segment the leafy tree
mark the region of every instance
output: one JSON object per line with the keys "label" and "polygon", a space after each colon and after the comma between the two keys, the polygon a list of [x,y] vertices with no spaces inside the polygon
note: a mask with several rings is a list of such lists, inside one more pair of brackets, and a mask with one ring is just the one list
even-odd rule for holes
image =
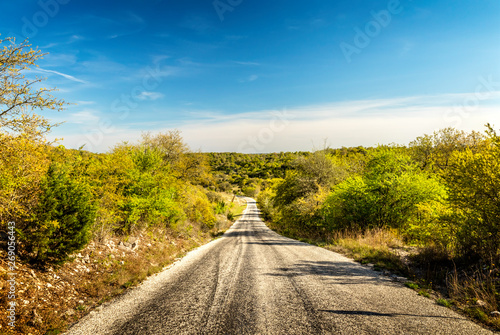
{"label": "leafy tree", "polygon": [[155,148],[161,151],[164,161],[168,163],[172,164],[180,160],[185,154],[189,152],[189,148],[184,142],[182,138],[181,134],[179,130],[173,130],[165,133],[160,133],[154,136],[150,133],[143,134],[143,138],[142,143],[146,146]]}
{"label": "leafy tree", "polygon": [[170,165],[177,178],[197,184],[205,184],[207,187],[211,180],[210,169],[206,155],[190,152],[189,148],[183,140],[179,130],[173,130],[165,133],[160,133],[154,136],[148,132],[143,135],[142,145],[156,150],[160,153],[165,164]]}
{"label": "leafy tree", "polygon": [[339,170],[327,156],[324,151],[318,151],[308,157],[300,157],[293,163],[294,169],[288,172],[282,183],[277,186],[276,196],[274,201],[277,206],[283,208],[296,200],[318,192],[323,188],[330,188],[340,176]]}
{"label": "leafy tree", "polygon": [[487,125],[490,138],[492,144],[488,148],[476,153],[469,149],[461,152],[456,152],[451,156],[449,169],[444,176],[449,190],[450,201],[454,210],[449,219],[457,225],[458,241],[458,248],[462,255],[477,256],[492,262],[498,261],[500,256],[500,138],[489,124]]}
{"label": "leafy tree", "polygon": [[448,127],[435,132],[431,135],[424,135],[419,137],[410,143],[410,147],[414,159],[419,162],[422,168],[427,169],[437,169],[438,171],[447,169],[451,155],[456,151],[461,151],[468,148],[474,151],[480,150],[485,143],[483,135],[478,132],[473,131],[469,134],[463,131]]}
{"label": "leafy tree", "polygon": [[37,67],[36,62],[45,55],[38,49],[33,50],[26,40],[17,45],[12,37],[5,39],[0,39],[0,46],[4,46],[0,50],[0,128],[13,130],[17,132],[35,134],[39,136],[50,130],[51,124],[44,118],[33,113],[35,110],[44,109],[62,110],[65,103],[61,100],[57,99],[49,94],[56,89],[42,88],[38,88],[38,84],[42,82],[43,78],[27,79],[23,71],[29,70],[33,67]]}

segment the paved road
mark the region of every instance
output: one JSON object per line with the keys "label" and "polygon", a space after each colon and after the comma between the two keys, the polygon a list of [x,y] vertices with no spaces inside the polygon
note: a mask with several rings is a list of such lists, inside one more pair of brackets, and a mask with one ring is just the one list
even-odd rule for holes
{"label": "paved road", "polygon": [[69,334],[112,334],[116,335],[133,334],[448,334],[492,334],[486,330],[444,307],[436,305],[432,300],[419,296],[415,292],[364,266],[358,264],[336,253],[283,237],[268,229],[259,218],[257,208],[253,200],[249,199],[248,206],[243,216],[223,237],[192,252],[171,268],[152,278],[139,287],[98,311],[91,314],[70,330]]}

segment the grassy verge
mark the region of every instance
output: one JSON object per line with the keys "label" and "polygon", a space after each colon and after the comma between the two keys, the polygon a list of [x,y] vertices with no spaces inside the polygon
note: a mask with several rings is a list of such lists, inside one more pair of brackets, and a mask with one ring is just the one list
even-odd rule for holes
{"label": "grassy verge", "polygon": [[338,233],[328,238],[328,242],[325,247],[330,250],[344,254],[363,264],[373,264],[374,269],[386,269],[400,275],[408,276],[410,273],[407,262],[405,262],[405,258],[400,256],[400,254],[408,254],[408,251],[394,233],[386,230],[374,230],[363,234],[350,232]]}

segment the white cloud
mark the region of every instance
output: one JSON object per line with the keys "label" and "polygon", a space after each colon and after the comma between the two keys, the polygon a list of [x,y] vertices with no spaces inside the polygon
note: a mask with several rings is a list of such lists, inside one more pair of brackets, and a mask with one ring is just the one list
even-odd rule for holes
{"label": "white cloud", "polygon": [[77,101],[76,104],[77,105],[81,106],[82,105],[94,105],[95,103],[95,101]]}
{"label": "white cloud", "polygon": [[[336,102],[328,104],[290,108],[279,110],[264,110],[230,115],[215,111],[190,111],[190,121],[170,123],[168,128],[158,127],[155,123],[136,125],[116,125],[112,132],[93,135],[100,140],[92,146],[87,146],[88,150],[104,152],[120,141],[139,139],[142,131],[157,132],[175,128],[181,130],[183,138],[193,150],[214,151],[267,152],[307,150],[321,148],[325,139],[330,147],[355,146],[373,146],[390,143],[407,144],[418,136],[446,127],[454,127],[458,129],[483,131],[485,122],[493,124],[496,128],[500,128],[500,92],[483,93],[482,99],[477,101],[477,106],[466,102],[474,101],[476,97],[474,93],[468,93],[405,97],[398,98]],[[57,137],[65,137],[64,145],[77,148],[85,139],[84,135],[67,132],[68,136],[58,132]],[[82,122],[95,120],[97,113],[87,110],[73,115],[73,121],[78,120]]]}
{"label": "white cloud", "polygon": [[46,45],[40,47],[40,49],[47,49],[60,45],[57,43],[50,43]]}
{"label": "white cloud", "polygon": [[[203,122],[187,123],[178,127],[183,133],[184,138],[194,150],[199,148],[204,151],[227,151],[264,152],[310,150],[322,147],[324,140],[332,147],[353,146],[373,146],[390,143],[407,144],[418,136],[446,127],[454,127],[458,129],[483,131],[485,122],[500,127],[500,92],[490,92],[488,97],[478,102],[478,106],[473,108],[464,107],[463,103],[474,99],[474,93],[450,94],[427,96],[419,96],[388,99],[349,101],[320,105],[292,108],[281,111],[259,111],[235,115],[225,116],[211,112],[212,120]],[[281,117],[275,117],[281,113]]]}
{"label": "white cloud", "polygon": [[234,61],[232,62],[239,65],[248,66],[259,66],[262,64],[255,62],[239,61]]}
{"label": "white cloud", "polygon": [[71,123],[80,124],[87,124],[85,125],[93,124],[97,123],[100,118],[97,111],[90,109],[86,109],[69,115],[68,119],[67,117],[67,122]]}
{"label": "white cloud", "polygon": [[246,78],[238,81],[241,83],[250,82],[252,82],[258,79],[260,77],[257,75],[253,74]]}
{"label": "white cloud", "polygon": [[157,92],[153,92],[143,91],[137,98],[141,100],[155,100],[163,98],[165,96],[161,93]]}
{"label": "white cloud", "polygon": [[86,84],[89,83],[85,81],[77,78],[68,74],[67,74],[52,70],[48,70],[40,68],[38,68],[31,71],[35,72],[48,73],[57,75],[65,78],[72,81],[80,83]]}

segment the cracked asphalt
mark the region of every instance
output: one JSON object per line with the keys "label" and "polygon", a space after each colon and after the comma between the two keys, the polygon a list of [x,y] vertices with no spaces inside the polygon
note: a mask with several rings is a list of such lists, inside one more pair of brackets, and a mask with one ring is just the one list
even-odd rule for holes
{"label": "cracked asphalt", "polygon": [[248,198],[248,205],[243,215],[221,238],[191,252],[174,266],[151,278],[133,290],[93,312],[69,330],[69,334],[268,334],[494,334],[447,308],[437,305],[433,300],[420,296],[402,284],[336,253],[278,235],[266,227],[259,217],[259,212],[253,200]]}

